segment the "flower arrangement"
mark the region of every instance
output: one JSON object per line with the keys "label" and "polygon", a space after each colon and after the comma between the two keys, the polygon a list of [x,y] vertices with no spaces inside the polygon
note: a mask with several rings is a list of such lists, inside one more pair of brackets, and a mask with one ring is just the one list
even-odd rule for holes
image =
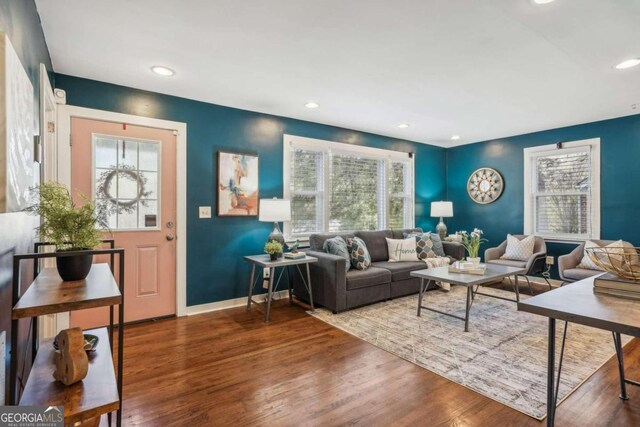
{"label": "flower arrangement", "polygon": [[482,243],[488,242],[488,240],[482,237],[483,235],[483,231],[475,227],[471,234],[466,231],[460,231],[455,234],[462,236],[462,244],[465,248],[468,253],[470,258],[478,258],[479,249]]}

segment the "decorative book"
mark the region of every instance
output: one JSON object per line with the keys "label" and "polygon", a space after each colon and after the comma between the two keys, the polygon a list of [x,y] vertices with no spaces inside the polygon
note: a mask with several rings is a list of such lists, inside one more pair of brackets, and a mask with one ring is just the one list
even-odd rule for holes
{"label": "decorative book", "polygon": [[287,252],[283,254],[285,259],[301,259],[305,258],[306,254],[303,252],[299,252],[295,253],[291,252]]}
{"label": "decorative book", "polygon": [[479,264],[467,262],[462,262],[458,261],[451,265],[450,264],[448,271],[452,273],[470,274],[479,275],[484,275],[487,267],[483,264]]}
{"label": "decorative book", "polygon": [[594,287],[594,292],[598,294],[609,295],[623,298],[632,299],[636,299],[640,300],[640,292],[615,289],[600,287]]}
{"label": "decorative book", "polygon": [[607,273],[597,277],[594,281],[594,287],[596,290],[603,289],[617,290],[620,291],[636,293],[640,293],[640,282],[628,279],[625,279],[611,273]]}

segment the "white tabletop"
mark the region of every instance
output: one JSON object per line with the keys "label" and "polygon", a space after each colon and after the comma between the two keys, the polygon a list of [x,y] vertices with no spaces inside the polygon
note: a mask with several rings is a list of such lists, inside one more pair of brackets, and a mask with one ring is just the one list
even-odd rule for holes
{"label": "white tabletop", "polygon": [[307,255],[303,258],[296,259],[284,258],[279,258],[275,261],[271,261],[269,254],[262,254],[258,255],[243,256],[247,261],[265,268],[273,268],[282,267],[290,265],[306,264],[310,263],[317,262],[317,258]]}

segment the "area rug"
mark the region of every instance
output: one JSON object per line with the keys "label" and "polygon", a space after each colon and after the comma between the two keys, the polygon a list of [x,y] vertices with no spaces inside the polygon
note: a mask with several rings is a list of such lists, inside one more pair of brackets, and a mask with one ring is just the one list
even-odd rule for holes
{"label": "area rug", "polygon": [[[313,316],[404,359],[539,420],[546,417],[546,389],[548,320],[544,317],[517,311],[515,303],[478,295],[471,309],[469,332],[463,332],[465,322],[422,309],[421,317],[416,316],[418,294],[335,314],[325,309],[317,309]],[[565,399],[604,364],[615,352],[610,332],[569,323],[558,402]],[[450,292],[435,290],[425,294],[424,305],[464,317],[466,288],[453,285]],[[512,298],[514,293],[484,287],[482,292]],[[558,322],[557,333],[558,352],[565,322]],[[623,336],[623,345],[630,341],[631,337]]]}

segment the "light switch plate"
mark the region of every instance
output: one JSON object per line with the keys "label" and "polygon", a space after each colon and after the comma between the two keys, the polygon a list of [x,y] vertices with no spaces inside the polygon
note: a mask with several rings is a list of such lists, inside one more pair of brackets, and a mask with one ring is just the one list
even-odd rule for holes
{"label": "light switch plate", "polygon": [[200,219],[207,218],[211,218],[211,207],[209,206],[200,206],[199,209],[199,217]]}

